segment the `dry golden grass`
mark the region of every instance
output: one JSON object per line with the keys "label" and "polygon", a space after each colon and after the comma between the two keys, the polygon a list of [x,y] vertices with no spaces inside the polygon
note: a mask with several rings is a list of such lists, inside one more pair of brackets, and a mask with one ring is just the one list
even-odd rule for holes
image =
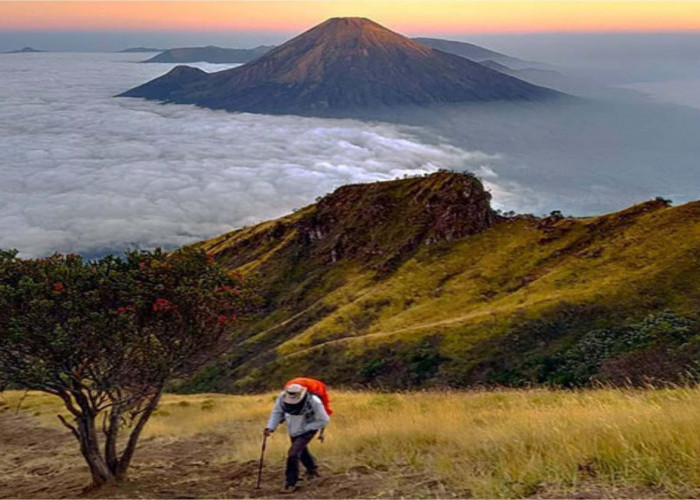
{"label": "dry golden grass", "polygon": [[[662,390],[625,390],[605,389],[575,392],[541,390],[464,392],[431,392],[388,394],[353,392],[333,392],[335,413],[325,444],[314,442],[312,448],[330,473],[341,473],[360,465],[398,474],[429,474],[449,492],[480,497],[516,497],[549,494],[564,496],[585,492],[597,496],[635,496],[650,495],[678,497],[697,495],[700,485],[700,389],[683,388]],[[186,396],[167,395],[146,429],[145,436],[174,440],[202,433],[229,436],[217,460],[249,461],[259,458],[262,431],[275,394],[236,396],[209,394]],[[57,425],[52,415],[61,407],[53,398],[32,393],[21,404],[31,414],[37,414],[46,425]],[[289,441],[281,428],[268,441],[268,459],[281,464]],[[5,393],[2,402],[17,406],[21,393]]]}

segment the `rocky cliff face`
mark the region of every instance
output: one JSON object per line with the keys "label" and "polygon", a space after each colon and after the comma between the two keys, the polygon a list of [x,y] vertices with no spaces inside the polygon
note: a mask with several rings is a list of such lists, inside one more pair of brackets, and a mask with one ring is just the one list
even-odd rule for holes
{"label": "rocky cliff face", "polygon": [[321,266],[345,260],[359,260],[377,269],[393,265],[407,258],[422,245],[428,245],[443,241],[451,241],[486,230],[498,220],[490,205],[490,196],[479,180],[468,174],[441,172],[429,176],[402,180],[345,186],[322,198],[318,203],[300,211],[297,215],[282,219],[264,229],[247,233],[233,233],[230,238],[218,238],[209,250],[217,257],[234,259],[236,265],[243,265],[240,250],[258,248],[257,254],[274,245],[278,255],[287,254],[304,255],[306,261],[312,261]]}
{"label": "rocky cliff face", "polygon": [[314,246],[314,252],[333,261],[345,258],[357,258],[365,260],[383,260],[401,258],[421,245],[453,240],[482,231],[493,224],[496,217],[489,204],[490,196],[478,180],[470,176],[447,173],[439,173],[428,177],[397,182],[345,186],[322,199],[316,206],[314,212],[300,221],[298,228],[300,241]]}

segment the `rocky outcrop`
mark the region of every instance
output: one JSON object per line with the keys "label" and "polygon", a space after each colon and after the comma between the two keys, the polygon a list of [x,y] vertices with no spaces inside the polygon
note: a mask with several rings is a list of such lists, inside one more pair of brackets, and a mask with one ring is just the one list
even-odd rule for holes
{"label": "rocky outcrop", "polygon": [[491,226],[497,218],[489,204],[490,196],[477,179],[469,175],[443,172],[426,177],[397,181],[345,186],[320,200],[313,212],[299,222],[299,241],[313,246],[313,252],[325,256],[325,261],[336,261],[343,258],[354,258],[382,260],[401,258],[421,245],[453,240],[479,232]]}
{"label": "rocky outcrop", "polygon": [[498,216],[490,207],[490,196],[478,179],[469,174],[439,172],[428,176],[391,181],[343,186],[296,214],[266,225],[225,235],[207,244],[209,252],[232,267],[243,265],[241,255],[256,258],[274,251],[271,261],[303,255],[306,262],[313,262],[316,267],[334,264],[342,260],[360,260],[372,267],[385,270],[409,258],[420,246],[445,241],[451,241],[483,231],[497,222]]}

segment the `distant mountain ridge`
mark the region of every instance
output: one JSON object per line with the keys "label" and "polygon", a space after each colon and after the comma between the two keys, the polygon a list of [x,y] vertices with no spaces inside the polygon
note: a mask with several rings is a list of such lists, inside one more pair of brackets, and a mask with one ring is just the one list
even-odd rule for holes
{"label": "distant mountain ridge", "polygon": [[599,98],[599,97],[622,96],[628,97],[633,94],[628,90],[618,89],[599,83],[567,75],[558,71],[548,64],[520,59],[493,51],[470,43],[431,38],[415,38],[413,39],[439,50],[470,59],[484,66],[504,74],[511,76],[538,86],[549,88],[571,95]]}
{"label": "distant mountain ridge", "polygon": [[307,31],[249,63],[237,68],[210,74],[198,74],[192,69],[177,68],[165,75],[120,95],[127,97],[141,97],[167,102],[193,104],[214,109],[281,114],[296,114],[325,116],[346,110],[407,105],[421,105],[508,100],[540,100],[562,96],[557,92],[533,85],[490,69],[463,58],[432,49],[363,18],[333,18]]}
{"label": "distant mountain ridge", "polygon": [[[164,52],[143,62],[185,63],[193,62],[228,63],[246,63],[268,52],[277,46],[271,45],[267,46],[263,45],[250,49],[236,49],[213,46],[163,49],[151,49],[142,47],[130,49],[126,49],[120,52]],[[427,46],[463,57],[480,63],[484,61],[491,60],[507,66],[511,69],[518,69],[525,66],[531,66],[531,63],[469,43],[441,39],[416,37],[411,39]]]}
{"label": "distant mountain ridge", "polygon": [[526,61],[497,52],[471,43],[442,39],[422,37],[412,38],[417,42],[433,48],[439,50],[466,58],[479,63],[490,60],[506,66],[511,69],[519,69],[525,67],[532,66],[534,63]]}
{"label": "distant mountain ridge", "polygon": [[270,51],[275,46],[266,46],[262,45],[257,47],[249,49],[239,49],[223,48],[214,46],[179,48],[174,48],[166,50],[159,54],[142,62],[146,63],[174,63],[205,62],[222,64],[231,63],[246,63],[255,59]]}
{"label": "distant mountain ridge", "polygon": [[2,52],[5,54],[15,54],[34,53],[41,53],[46,51],[44,51],[35,49],[31,47],[24,47],[21,49],[12,51]]}
{"label": "distant mountain ridge", "polygon": [[158,52],[162,52],[167,49],[152,48],[148,47],[135,47],[131,48],[128,48],[118,51],[120,53],[141,53]]}
{"label": "distant mountain ridge", "polygon": [[240,391],[272,389],[298,373],[316,376],[336,385],[370,385],[388,388],[540,384],[585,385],[595,380],[613,383],[678,382],[688,375],[700,355],[700,260],[700,201],[673,208],[664,200],[652,200],[613,214],[587,218],[568,218],[556,213],[546,217],[499,215],[488,206],[490,197],[479,180],[467,174],[441,172],[424,177],[341,187],[317,203],[284,217],[239,230],[197,244],[222,264],[245,275],[259,287],[266,303],[262,313],[246,322],[228,360],[207,370],[180,390],[203,391],[213,390]]}

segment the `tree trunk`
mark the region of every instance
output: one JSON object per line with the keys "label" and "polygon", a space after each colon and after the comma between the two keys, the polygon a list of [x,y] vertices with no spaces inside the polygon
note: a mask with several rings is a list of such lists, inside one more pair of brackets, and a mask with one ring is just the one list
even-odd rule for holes
{"label": "tree trunk", "polygon": [[109,414],[108,420],[105,424],[105,443],[104,447],[105,451],[105,461],[110,471],[115,474],[117,470],[119,461],[117,455],[117,440],[119,428],[119,423],[121,415],[120,408],[116,406],[112,408]]}
{"label": "tree trunk", "polygon": [[76,418],[77,428],[81,452],[87,463],[91,473],[93,486],[99,486],[116,482],[116,475],[111,471],[106,462],[100,453],[99,444],[94,422],[94,416],[87,414],[82,414],[80,417]]}
{"label": "tree trunk", "polygon": [[119,481],[126,479],[127,471],[129,467],[135,451],[137,442],[144,427],[151,415],[158,405],[162,392],[162,387],[159,387],[137,422],[129,437],[127,444],[121,457],[115,472],[116,480]]}

